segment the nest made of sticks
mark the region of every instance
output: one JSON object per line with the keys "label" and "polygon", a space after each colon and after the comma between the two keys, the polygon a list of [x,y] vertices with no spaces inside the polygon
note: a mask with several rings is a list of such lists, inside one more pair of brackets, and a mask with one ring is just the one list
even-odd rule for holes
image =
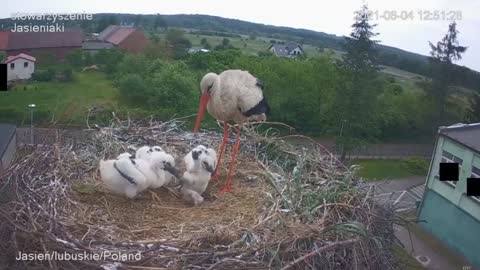
{"label": "nest made of sticks", "polygon": [[[1,177],[0,234],[0,264],[15,268],[92,269],[320,269],[394,269],[398,267],[391,250],[395,242],[393,226],[396,221],[393,211],[375,206],[372,190],[359,189],[353,171],[345,167],[331,154],[316,143],[297,145],[288,144],[283,138],[272,135],[272,129],[260,132],[254,127],[245,128],[233,182],[233,193],[219,195],[231,153],[226,151],[219,182],[211,183],[207,191],[205,203],[198,207],[194,207],[183,201],[172,187],[144,193],[138,198],[132,200],[111,194],[103,189],[98,176],[98,161],[103,158],[112,158],[134,146],[159,145],[174,156],[179,164],[191,148],[200,143],[217,149],[221,141],[220,133],[206,132],[197,137],[183,130],[181,121],[135,123],[114,118],[110,127],[84,131],[84,135],[72,139],[59,133],[56,145],[22,149],[16,163]],[[95,260],[69,260],[23,261],[14,259],[20,251],[24,253],[101,253],[106,251],[127,254],[141,254],[140,259],[117,260],[110,258]]]}

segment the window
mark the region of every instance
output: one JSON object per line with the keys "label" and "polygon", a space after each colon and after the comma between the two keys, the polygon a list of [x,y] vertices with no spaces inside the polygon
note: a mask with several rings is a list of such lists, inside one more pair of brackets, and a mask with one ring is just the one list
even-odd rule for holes
{"label": "window", "polygon": [[476,178],[480,178],[480,168],[473,166],[472,165],[472,169],[471,176],[469,177]]}
{"label": "window", "polygon": [[25,68],[28,67],[28,62],[24,62],[24,66]]}
{"label": "window", "polygon": [[15,67],[15,63],[10,63],[10,69],[14,69]]}
{"label": "window", "polygon": [[[460,158],[447,151],[443,150],[442,153],[441,163],[458,163],[459,165],[459,169],[461,169],[463,162],[464,161]],[[447,181],[445,182],[455,187],[457,182],[457,181]]]}
{"label": "window", "polygon": [[[472,166],[472,169],[470,177],[473,178],[479,178],[480,180],[480,168],[478,167]],[[470,197],[477,201],[480,202],[480,197],[478,196],[474,196]],[[480,181],[479,179],[478,181]]]}

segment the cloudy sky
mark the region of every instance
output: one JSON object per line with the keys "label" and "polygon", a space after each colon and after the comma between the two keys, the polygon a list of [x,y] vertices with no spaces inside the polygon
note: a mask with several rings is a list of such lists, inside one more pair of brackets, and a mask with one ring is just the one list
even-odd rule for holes
{"label": "cloudy sky", "polygon": [[[83,0],[69,1],[47,0],[2,0],[2,7],[0,11],[0,18],[6,18],[17,12],[45,12],[68,13],[78,12],[97,13],[133,13],[152,14],[156,13],[167,14],[206,14],[260,23],[309,29],[339,35],[348,35],[353,19],[353,12],[361,6],[364,1],[358,0],[314,1],[308,0],[285,1],[253,0],[232,1],[224,0],[172,0],[168,1],[130,0]],[[428,41],[439,41],[445,33],[449,22],[441,18],[436,20],[425,20],[428,13],[436,11],[449,15],[454,11],[461,12],[461,18],[458,22],[459,36],[460,43],[469,47],[463,58],[459,63],[474,69],[480,72],[480,0],[405,0],[399,1],[369,0],[368,4],[370,9],[380,15],[413,11],[413,19],[403,20],[399,18],[395,20],[387,20],[380,18],[376,21],[381,43],[410,51],[428,55],[429,51]],[[419,11],[424,15],[422,20]]]}

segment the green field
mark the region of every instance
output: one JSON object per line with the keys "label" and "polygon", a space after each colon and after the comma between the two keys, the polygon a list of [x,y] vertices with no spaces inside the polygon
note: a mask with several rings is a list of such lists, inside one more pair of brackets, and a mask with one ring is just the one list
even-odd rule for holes
{"label": "green field", "polygon": [[358,175],[363,178],[367,181],[378,181],[388,179],[393,179],[410,177],[418,174],[411,172],[406,168],[401,159],[386,159],[384,160],[357,160],[353,162],[356,165],[360,165],[360,169]]}
{"label": "green field", "polygon": [[40,117],[44,121],[48,122],[67,123],[84,123],[86,114],[88,109],[93,107],[102,108],[115,108],[117,105],[117,91],[113,86],[111,80],[107,79],[104,73],[93,71],[87,72],[79,72],[74,74],[74,80],[71,82],[60,82],[56,81],[48,82],[33,82],[26,85],[17,85],[13,91],[4,92],[0,92],[1,121],[15,122],[19,124],[29,123],[30,119],[29,112],[27,108],[28,104],[33,103],[37,105],[34,116]]}
{"label": "green field", "polygon": [[[193,29],[183,29],[185,32],[185,37],[189,39],[193,47],[202,47],[201,42],[202,39],[205,38],[212,48],[218,45],[222,44],[223,39],[226,38],[230,40],[230,44],[235,47],[239,49],[243,52],[247,54],[256,55],[260,52],[267,50],[271,44],[270,41],[272,40],[279,41],[283,41],[281,40],[264,37],[256,37],[253,39],[246,35],[239,35],[242,37],[228,37],[208,35],[197,34],[191,31]],[[317,47],[307,44],[305,44],[302,46],[307,56],[312,57],[318,56],[322,54]],[[325,52],[333,53],[336,58],[338,58],[344,53],[339,51],[329,49],[325,49]],[[165,39],[165,34],[163,33],[158,34],[160,38]]]}

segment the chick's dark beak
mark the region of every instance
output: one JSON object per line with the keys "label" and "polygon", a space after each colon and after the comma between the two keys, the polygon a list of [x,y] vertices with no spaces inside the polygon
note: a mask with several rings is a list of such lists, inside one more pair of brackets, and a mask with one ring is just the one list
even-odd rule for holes
{"label": "chick's dark beak", "polygon": [[208,172],[213,173],[214,172],[214,168],[208,164],[205,164],[205,168]]}
{"label": "chick's dark beak", "polygon": [[195,151],[193,151],[192,154],[192,158],[195,160],[197,160],[199,156],[199,153]]}
{"label": "chick's dark beak", "polygon": [[177,178],[179,178],[177,169],[171,165],[171,164],[167,162],[164,166],[164,169],[168,172],[170,173]]}

